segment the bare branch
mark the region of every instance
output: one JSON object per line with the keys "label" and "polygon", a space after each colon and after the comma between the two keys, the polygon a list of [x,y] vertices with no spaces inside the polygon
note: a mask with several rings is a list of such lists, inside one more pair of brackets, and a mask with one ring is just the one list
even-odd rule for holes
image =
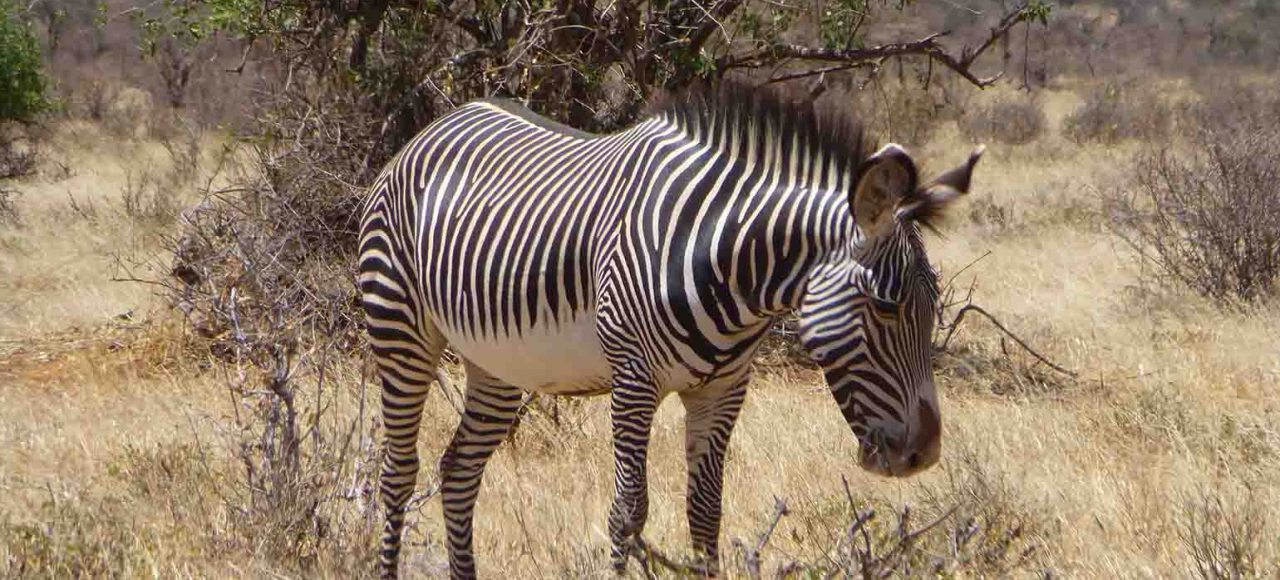
{"label": "bare branch", "polygon": [[1033,349],[1023,340],[1007,328],[992,315],[980,307],[974,304],[967,304],[959,310],[949,326],[950,329],[940,349],[945,350],[963,318],[970,311],[974,311],[982,315],[1031,355],[1054,370],[1061,373],[1074,378],[1078,376],[1077,372],[1065,368],[1051,361]]}
{"label": "bare branch", "polygon": [[[761,65],[767,62],[776,62],[792,59],[809,61],[837,62],[849,68],[860,63],[877,62],[893,57],[912,56],[923,56],[946,67],[976,86],[983,88],[991,85],[1003,77],[1003,72],[989,77],[979,77],[971,70],[975,61],[998,41],[1007,36],[1013,27],[1028,20],[1031,16],[1026,3],[1022,3],[1003,16],[998,24],[992,28],[986,40],[976,47],[964,47],[958,56],[948,51],[937,41],[947,33],[935,33],[915,41],[891,43],[868,48],[856,48],[836,49],[811,47],[792,44],[775,44],[744,55],[722,57],[716,64],[720,70]],[[821,72],[810,72],[770,80],[775,82],[819,74]],[[830,70],[840,70],[833,66]]]}
{"label": "bare branch", "polygon": [[727,36],[720,22],[735,11],[741,4],[743,0],[722,0],[713,6],[711,11],[703,10],[708,17],[708,21],[703,23],[689,38],[689,49],[695,53],[699,51],[711,37],[714,31],[721,30]]}
{"label": "bare branch", "polygon": [[744,552],[744,558],[748,577],[754,579],[761,578],[761,554],[778,525],[782,517],[790,512],[784,499],[775,497],[775,509],[774,514],[767,528],[760,536],[755,546],[749,550],[739,541],[735,540],[735,545]]}
{"label": "bare branch", "polygon": [[646,542],[640,535],[631,536],[630,542],[631,546],[630,553],[639,560],[647,576],[654,577],[650,564],[656,564],[674,573],[685,576],[692,576],[703,577],[714,576],[714,570],[705,564],[690,562],[683,562],[667,556]]}

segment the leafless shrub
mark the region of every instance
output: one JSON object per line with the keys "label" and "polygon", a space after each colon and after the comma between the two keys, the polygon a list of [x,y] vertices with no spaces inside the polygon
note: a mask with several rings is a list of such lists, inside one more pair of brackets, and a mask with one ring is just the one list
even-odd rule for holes
{"label": "leafless shrub", "polygon": [[37,523],[22,523],[0,518],[0,576],[11,578],[79,578],[145,575],[154,572],[148,555],[153,554],[160,539],[154,530],[137,530],[120,508],[104,500],[92,504],[64,501],[52,496],[39,510]]}
{"label": "leafless shrub", "polygon": [[1136,84],[1108,83],[1086,94],[1083,104],[1064,120],[1064,134],[1079,143],[1091,142],[1112,143],[1127,139],[1157,139],[1170,133],[1171,127],[1170,108],[1151,94],[1143,93]]}
{"label": "leafless shrub", "polygon": [[996,203],[987,197],[970,199],[967,203],[970,221],[974,224],[996,230],[1001,230],[1010,226],[1012,222],[1013,212],[1010,207]]}
{"label": "leafless shrub", "polygon": [[1225,130],[1242,131],[1275,125],[1280,115],[1280,98],[1269,84],[1258,85],[1237,81],[1224,80],[1217,75],[1198,81],[1200,98],[1181,107],[1178,114],[1184,128],[1184,136],[1195,140],[1203,131],[1221,131]]}
{"label": "leafless shrub", "polygon": [[[341,364],[357,342],[350,289],[343,263],[300,256],[309,252],[307,230],[290,221],[270,219],[284,210],[306,211],[306,206],[279,206],[269,181],[252,191],[220,192],[186,213],[184,235],[177,243],[174,281],[165,285],[170,299],[183,312],[212,355],[238,412],[224,427],[227,451],[241,467],[226,498],[239,534],[260,544],[272,557],[305,569],[327,549],[359,555],[360,565],[368,564],[364,542],[371,532],[377,445],[362,388],[357,393],[358,402],[348,400],[336,383]],[[355,510],[338,509],[353,501],[361,507]]]}
{"label": "leafless shrub", "polygon": [[[970,389],[981,389],[993,394],[1015,397],[1038,396],[1060,396],[1079,386],[1076,372],[1050,360],[992,314],[973,301],[976,280],[967,288],[956,285],[958,277],[987,256],[983,255],[946,277],[940,288],[939,318],[933,335],[934,363],[938,375],[952,379],[960,386]],[[964,321],[980,319],[999,333],[979,339],[957,340]]]}
{"label": "leafless shrub", "polygon": [[947,121],[956,118],[957,110],[937,82],[927,86],[924,81],[908,77],[904,79],[878,79],[868,84],[861,108],[866,111],[871,120],[871,124],[884,139],[919,147],[929,142],[937,128]]}
{"label": "leafless shrub", "polygon": [[177,205],[171,191],[162,186],[158,178],[151,172],[147,170],[138,171],[126,170],[125,183],[121,191],[122,208],[125,215],[135,222],[162,224],[170,220],[176,215]]}
{"label": "leafless shrub", "polygon": [[37,143],[31,139],[19,139],[0,129],[0,179],[8,179],[30,175],[35,172],[40,156],[40,149]]}
{"label": "leafless shrub", "polygon": [[111,110],[115,102],[119,89],[118,85],[101,79],[96,79],[83,85],[79,101],[82,114],[88,119],[96,121],[103,121]]}
{"label": "leafless shrub", "polygon": [[1200,131],[1192,142],[1193,150],[1183,156],[1168,148],[1148,152],[1139,156],[1135,171],[1136,185],[1131,191],[1112,191],[1107,201],[1113,231],[1137,251],[1143,260],[1155,266],[1153,275],[1163,281],[1179,283],[1215,300],[1252,302],[1273,294],[1280,274],[1280,172],[1280,131],[1272,128],[1245,130]]}
{"label": "leafless shrub", "polygon": [[13,224],[17,223],[19,218],[15,200],[17,193],[0,185],[0,224]]}
{"label": "leafless shrub", "polygon": [[756,364],[766,368],[775,367],[796,366],[806,368],[818,368],[801,347],[799,339],[799,316],[793,313],[777,320],[762,343],[756,357]]}
{"label": "leafless shrub", "polygon": [[1262,510],[1256,504],[1257,498],[1250,494],[1240,502],[1225,501],[1218,493],[1205,493],[1200,496],[1186,501],[1180,521],[1179,536],[1199,577],[1209,580],[1235,580],[1268,576],[1266,563],[1261,553],[1265,535],[1265,522]]}
{"label": "leafless shrub", "polygon": [[[183,213],[181,235],[173,241],[172,279],[164,282],[168,299],[182,312],[215,359],[239,412],[226,428],[230,451],[242,468],[232,503],[238,526],[277,558],[294,562],[303,570],[325,550],[359,553],[358,566],[371,563],[365,541],[375,512],[373,478],[378,450],[365,400],[345,400],[333,374],[361,342],[349,263],[360,191],[326,170],[340,166],[335,160],[318,161],[315,156],[350,153],[334,146],[334,133],[346,129],[341,120],[297,112],[300,116],[274,119],[297,139],[293,148],[255,150],[245,174],[231,177],[234,187],[207,192],[201,203]],[[353,510],[337,509],[346,502],[358,502],[357,521],[349,519]],[[179,143],[170,147],[177,158],[194,156]],[[358,527],[337,534],[334,525]],[[341,161],[351,166],[359,162],[359,156]]]}
{"label": "leafless shrub", "polygon": [[1033,141],[1042,134],[1047,123],[1046,118],[1038,103],[1030,97],[1018,97],[1016,98],[1002,98],[978,105],[965,112],[960,125],[964,134],[972,140],[979,141],[994,140],[1010,144],[1023,144]]}
{"label": "leafless shrub", "polygon": [[[734,538],[721,564],[731,576],[794,578],[879,578],[902,577],[1004,577],[1016,572],[1035,572],[1047,576],[1038,558],[1048,533],[1040,524],[1040,515],[1019,504],[1005,478],[989,472],[972,453],[956,462],[945,485],[926,493],[920,507],[855,497],[846,482],[843,496],[832,507],[833,513],[815,525],[825,527],[805,535],[825,537],[810,556],[772,549],[769,542],[778,531],[785,528],[792,513],[786,501],[778,498],[772,515],[755,538]],[[712,570],[695,558],[670,557],[639,539],[631,552],[649,578],[660,568],[684,576],[705,576]],[[791,535],[797,534],[797,524],[792,524]]]}
{"label": "leafless shrub", "polygon": [[202,149],[200,133],[193,127],[187,125],[186,130],[174,135],[161,136],[161,143],[167,154],[168,164],[161,169],[148,168],[137,170],[130,168],[125,169],[125,184],[121,191],[122,210],[125,216],[137,223],[162,226],[172,223],[178,216],[184,191],[193,186],[200,173]]}
{"label": "leafless shrub", "polygon": [[188,88],[192,79],[192,73],[197,61],[193,52],[173,38],[167,38],[159,42],[153,55],[157,72],[162,82],[167,103],[170,107],[179,108],[185,105]]}

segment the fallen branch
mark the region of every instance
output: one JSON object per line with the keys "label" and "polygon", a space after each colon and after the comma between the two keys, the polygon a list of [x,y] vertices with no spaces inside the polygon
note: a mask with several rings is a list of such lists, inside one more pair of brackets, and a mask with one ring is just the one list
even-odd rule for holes
{"label": "fallen branch", "polygon": [[1032,348],[1022,339],[1006,327],[992,315],[977,305],[970,303],[959,309],[952,321],[948,326],[949,330],[939,350],[946,350],[952,337],[966,314],[971,311],[975,311],[986,318],[1002,332],[1013,340],[1027,352],[1040,361],[1056,371],[1073,378],[1077,377],[1078,373],[1056,364]]}
{"label": "fallen branch", "polygon": [[649,544],[639,535],[630,537],[628,553],[637,559],[648,578],[656,578],[652,565],[655,564],[675,574],[685,576],[712,577],[716,576],[714,567],[707,564],[677,560],[666,555]]}
{"label": "fallen branch", "polygon": [[775,498],[775,511],[770,523],[760,536],[755,546],[748,550],[739,539],[733,542],[743,553],[748,576],[754,580],[761,578],[761,567],[760,554],[767,544],[783,516],[789,514],[789,509],[784,499]]}

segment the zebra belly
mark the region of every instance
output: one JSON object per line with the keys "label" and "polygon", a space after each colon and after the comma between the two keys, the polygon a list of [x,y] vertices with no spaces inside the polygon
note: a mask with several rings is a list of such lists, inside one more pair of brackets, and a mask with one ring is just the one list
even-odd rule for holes
{"label": "zebra belly", "polygon": [[595,314],[583,314],[571,321],[556,325],[541,325],[521,330],[518,336],[502,337],[470,337],[463,333],[443,331],[451,346],[466,359],[498,378],[524,390],[541,394],[582,395],[603,393],[610,388],[611,371],[596,332]]}

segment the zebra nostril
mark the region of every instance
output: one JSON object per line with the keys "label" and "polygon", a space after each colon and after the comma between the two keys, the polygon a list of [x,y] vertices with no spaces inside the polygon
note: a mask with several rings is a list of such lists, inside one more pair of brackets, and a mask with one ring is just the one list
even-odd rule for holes
{"label": "zebra nostril", "polygon": [[919,467],[922,461],[922,457],[921,453],[917,451],[912,451],[907,459],[908,468],[913,469]]}

